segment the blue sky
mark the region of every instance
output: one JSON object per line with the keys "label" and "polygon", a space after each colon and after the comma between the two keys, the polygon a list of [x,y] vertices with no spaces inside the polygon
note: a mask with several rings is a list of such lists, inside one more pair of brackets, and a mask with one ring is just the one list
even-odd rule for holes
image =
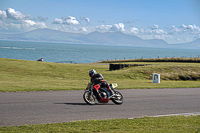
{"label": "blue sky", "polygon": [[85,34],[96,31],[103,32],[120,32],[137,36],[143,39],[162,39],[169,43],[180,43],[192,41],[200,37],[200,0],[0,0],[0,33],[14,33],[25,32],[41,28],[49,28],[66,32],[85,33]]}

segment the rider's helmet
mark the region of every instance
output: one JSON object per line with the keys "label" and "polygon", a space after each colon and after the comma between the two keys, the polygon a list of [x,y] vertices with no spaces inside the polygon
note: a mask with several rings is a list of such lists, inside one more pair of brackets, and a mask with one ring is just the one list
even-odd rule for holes
{"label": "rider's helmet", "polygon": [[89,71],[89,75],[91,78],[94,74],[98,73],[93,69]]}

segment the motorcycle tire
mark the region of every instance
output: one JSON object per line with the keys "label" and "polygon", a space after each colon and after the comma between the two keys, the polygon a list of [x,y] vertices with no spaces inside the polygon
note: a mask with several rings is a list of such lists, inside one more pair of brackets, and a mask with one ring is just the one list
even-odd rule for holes
{"label": "motorcycle tire", "polygon": [[96,101],[95,99],[96,99],[94,95],[90,95],[90,92],[89,91],[85,91],[84,95],[83,93],[83,98],[86,103],[90,105],[94,105]]}
{"label": "motorcycle tire", "polygon": [[123,96],[120,92],[116,91],[115,90],[115,95],[118,95],[116,96],[115,97],[111,99],[113,103],[118,104],[119,105],[123,103]]}

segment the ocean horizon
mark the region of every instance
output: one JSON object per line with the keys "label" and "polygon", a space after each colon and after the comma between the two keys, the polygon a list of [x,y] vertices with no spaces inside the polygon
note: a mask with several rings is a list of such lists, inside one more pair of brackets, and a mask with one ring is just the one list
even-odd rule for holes
{"label": "ocean horizon", "polygon": [[183,57],[185,58],[198,57],[199,57],[200,53],[200,50],[196,49],[183,49],[161,48],[154,48],[142,47],[120,46],[97,45],[77,44],[52,43],[48,42],[36,42],[14,41],[7,41],[1,40],[0,43],[0,58],[6,58],[26,60],[31,60],[35,61],[41,58],[43,58],[45,62],[49,62],[70,63],[89,63],[101,61],[106,60],[112,60],[135,59],[139,59],[144,58],[142,59],[159,58]]}

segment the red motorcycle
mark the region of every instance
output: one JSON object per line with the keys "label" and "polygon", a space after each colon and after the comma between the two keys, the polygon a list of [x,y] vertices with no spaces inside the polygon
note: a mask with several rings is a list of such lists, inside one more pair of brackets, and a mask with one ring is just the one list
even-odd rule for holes
{"label": "red motorcycle", "polygon": [[[114,93],[112,96],[109,91],[108,92],[107,88],[100,87],[101,84],[99,84],[95,85],[90,87],[91,88],[87,87],[86,89],[84,95],[83,93],[83,98],[86,103],[90,105],[94,105],[96,103],[96,99],[99,103],[108,103],[111,99],[113,103],[118,104],[122,104],[123,102],[123,97],[121,93],[115,90],[115,88],[119,85],[117,84],[111,84],[109,85]],[[88,85],[89,87],[89,82]]]}

